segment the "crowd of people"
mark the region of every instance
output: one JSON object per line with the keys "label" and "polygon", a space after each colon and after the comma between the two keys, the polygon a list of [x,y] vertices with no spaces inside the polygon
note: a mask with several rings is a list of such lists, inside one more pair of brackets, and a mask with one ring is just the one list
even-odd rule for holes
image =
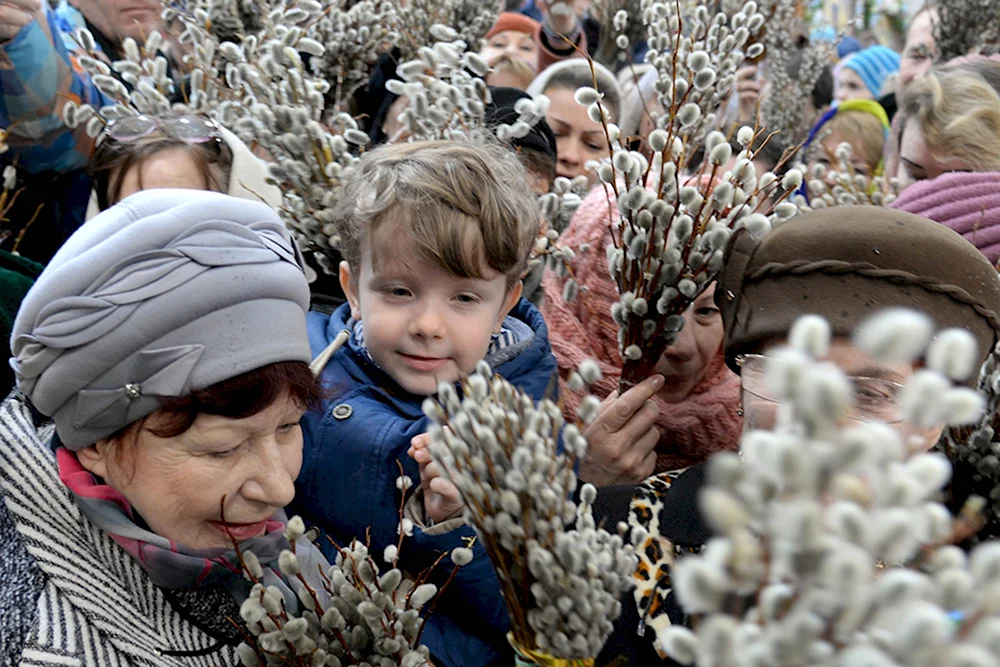
{"label": "crowd of people", "polygon": [[[910,17],[901,51],[843,36],[823,47],[805,30],[790,52],[747,59],[732,81],[715,122],[733,147],[717,165],[714,150],[684,156],[688,185],[738,170],[742,146],[750,144],[754,179],[780,180],[799,168],[798,214],[762,237],[749,227],[734,230],[719,271],[694,294],[653,374],[631,387],[620,382],[624,360],[615,310],[622,295],[608,267],[629,193],[616,198],[597,169],[618,143],[649,156],[655,132],[672,131],[669,97],[645,43],[624,41],[614,58],[595,60],[612,28],[590,4],[537,1],[502,8],[478,46],[490,102],[482,114],[493,139],[412,140],[401,65],[398,45],[386,44],[350,102],[366,147],[337,181],[324,269],[286,224],[289,191],[268,165],[278,158],[209,114],[124,114],[100,122],[67,122],[67,113],[115,106],[102,77],[137,95],[146,89],[110,66],[159,34],[148,57],[183,85],[166,93],[177,103],[192,94],[185,56],[195,47],[172,32],[160,0],[6,0],[0,3],[0,125],[4,136],[0,322],[12,350],[0,415],[0,664],[215,665],[239,663],[241,605],[249,594],[242,554],[251,550],[291,608],[298,590],[279,564],[292,514],[325,537],[295,553],[301,563],[336,562],[340,547],[358,539],[379,555],[408,533],[401,566],[419,573],[456,548],[472,548],[472,563],[434,579],[443,589],[420,636],[434,664],[451,667],[514,664],[498,573],[464,514],[467,499],[432,452],[426,402],[484,362],[535,402],[556,397],[569,424],[587,409],[574,376],[583,363],[600,370],[588,388],[601,402],[582,430],[589,446],[575,474],[599,490],[594,515],[610,527],[624,523],[664,541],[638,544],[636,581],[597,664],[657,664],[665,659],[660,633],[689,619],[668,580],[673,558],[702,548],[713,536],[698,501],[713,454],[738,451],[745,432],[774,425],[779,401],[766,386],[763,361],[802,315],[822,315],[833,334],[827,359],[851,381],[854,422],[887,422],[921,452],[938,446],[944,423],[913,430],[896,418],[902,387],[922,366],[875,359],[852,344],[851,331],[879,309],[905,307],[927,314],[938,328],[965,329],[978,345],[977,369],[989,360],[1000,333],[1000,59],[974,52],[944,62],[938,57],[939,9],[932,2]],[[736,127],[764,125],[785,80],[800,81],[801,114],[789,130],[737,141]],[[845,175],[867,193],[885,188],[885,206],[823,206],[817,191],[843,196]],[[576,201],[563,229],[540,211],[539,198],[556,191]],[[499,141],[493,127],[517,127],[526,102],[542,100],[545,117]],[[540,238],[575,252],[564,268],[539,256]],[[252,2],[234,2],[244,23],[279,20]],[[579,94],[594,89],[599,115]]]}

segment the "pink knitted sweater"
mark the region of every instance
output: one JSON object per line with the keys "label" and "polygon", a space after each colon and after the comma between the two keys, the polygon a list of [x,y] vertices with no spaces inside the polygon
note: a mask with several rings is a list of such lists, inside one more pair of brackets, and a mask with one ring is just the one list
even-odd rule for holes
{"label": "pink knitted sweater", "polygon": [[[602,398],[617,389],[622,364],[617,345],[616,327],[610,315],[610,307],[619,297],[608,272],[605,249],[612,242],[607,198],[602,187],[598,185],[585,199],[559,241],[560,245],[577,249],[584,244],[591,244],[588,252],[578,252],[572,271],[583,290],[572,304],[566,304],[562,297],[564,280],[549,271],[543,280],[545,295],[542,311],[549,329],[550,340],[560,368],[560,390],[567,419],[574,419],[579,398],[565,388],[566,377],[586,358],[594,358],[601,367],[603,379],[592,391]],[[726,367],[721,348],[705,377],[683,401],[669,404],[657,398],[660,413],[657,423],[662,435],[657,451],[657,473],[695,465],[715,452],[737,449],[742,429],[742,419],[738,416],[740,379]]]}
{"label": "pink knitted sweater", "polygon": [[961,234],[995,264],[1000,260],[1000,172],[950,172],[931,180],[920,181],[906,188],[889,207],[920,215],[943,224]]}

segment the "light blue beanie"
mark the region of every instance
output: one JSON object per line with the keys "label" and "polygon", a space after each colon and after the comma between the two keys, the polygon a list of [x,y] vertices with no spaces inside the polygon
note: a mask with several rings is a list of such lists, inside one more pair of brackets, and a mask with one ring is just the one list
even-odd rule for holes
{"label": "light blue beanie", "polygon": [[875,98],[879,97],[886,78],[899,70],[900,62],[900,55],[886,46],[876,45],[855,53],[850,56],[844,61],[843,66],[852,70],[859,76]]}

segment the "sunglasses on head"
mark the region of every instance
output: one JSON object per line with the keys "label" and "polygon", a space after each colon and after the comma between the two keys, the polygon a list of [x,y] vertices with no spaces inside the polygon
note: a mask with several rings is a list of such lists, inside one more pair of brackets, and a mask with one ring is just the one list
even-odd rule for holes
{"label": "sunglasses on head", "polygon": [[189,144],[195,144],[223,140],[219,126],[213,121],[202,117],[189,115],[174,117],[160,118],[144,115],[136,115],[113,120],[104,128],[104,136],[121,143],[134,142],[158,132]]}

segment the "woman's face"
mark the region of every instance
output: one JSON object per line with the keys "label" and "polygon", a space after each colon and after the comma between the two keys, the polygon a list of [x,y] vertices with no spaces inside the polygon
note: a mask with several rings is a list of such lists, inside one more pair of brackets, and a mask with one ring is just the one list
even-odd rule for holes
{"label": "woman's face", "polygon": [[835,99],[840,102],[854,99],[871,100],[875,97],[856,72],[852,69],[848,67],[840,67],[836,75],[835,86]]}
{"label": "woman's face", "polygon": [[509,30],[493,34],[479,53],[487,63],[493,63],[496,59],[505,54],[524,61],[536,72],[538,68],[538,47],[533,35],[515,30]]}
{"label": "woman's face", "polygon": [[[907,363],[890,364],[878,361],[853,347],[848,338],[839,337],[832,341],[826,361],[832,362],[851,380],[855,390],[854,409],[850,419],[857,422],[873,422],[878,421],[888,423],[897,431],[903,440],[917,450],[929,450],[940,438],[944,425],[919,430],[900,420],[898,405],[899,391],[914,373],[914,366]],[[769,398],[764,379],[758,368],[752,377],[744,368],[741,379],[743,387],[742,398],[745,428],[769,429],[774,427],[778,403]]]}
{"label": "woman's face", "polygon": [[399,116],[404,112],[409,104],[409,98],[406,96],[399,96],[393,103],[388,111],[383,124],[383,132],[389,142],[401,141],[406,138],[407,129],[403,122],[399,120]]}
{"label": "woman's face", "polygon": [[[185,147],[172,147],[158,151],[140,163],[129,168],[122,179],[118,197],[115,203],[141,190],[168,188],[175,188],[201,190],[214,190],[213,183],[206,183],[202,168]],[[222,173],[212,164],[213,180],[217,183],[222,182]]]}
{"label": "woman's face", "polygon": [[972,166],[962,158],[952,157],[939,157],[934,155],[927,145],[918,118],[909,118],[904,126],[900,144],[900,155],[897,176],[901,188],[905,188],[918,181],[932,179],[949,172],[973,171]]}
{"label": "woman's face", "polygon": [[683,315],[685,324],[676,341],[661,357],[656,366],[656,372],[664,376],[666,380],[664,387],[658,393],[659,397],[668,402],[677,402],[685,399],[695,387],[702,381],[721,348],[724,334],[721,314],[714,302],[715,285],[713,284],[695,300]]}
{"label": "woman's face", "polygon": [[[303,440],[299,422],[305,410],[286,395],[261,412],[241,420],[201,414],[187,431],[178,436],[167,438],[158,437],[149,430],[157,427],[157,412],[148,417],[135,434],[127,433],[122,442],[102,441],[77,453],[82,465],[123,495],[155,534],[193,548],[231,547],[227,529],[238,542],[264,534],[266,521],[279,509],[287,505],[294,496],[294,482],[301,468]],[[120,456],[115,455],[115,447],[129,448]],[[226,524],[222,523],[221,503],[223,498]]]}
{"label": "woman's face", "polygon": [[585,165],[588,160],[599,160],[608,157],[609,149],[604,126],[591,120],[585,107],[577,103],[574,98],[575,91],[565,88],[550,88],[545,91],[551,102],[546,119],[556,137],[558,158],[557,175],[572,179],[582,174],[587,175],[591,180],[592,184],[596,183],[596,175],[586,170]]}

